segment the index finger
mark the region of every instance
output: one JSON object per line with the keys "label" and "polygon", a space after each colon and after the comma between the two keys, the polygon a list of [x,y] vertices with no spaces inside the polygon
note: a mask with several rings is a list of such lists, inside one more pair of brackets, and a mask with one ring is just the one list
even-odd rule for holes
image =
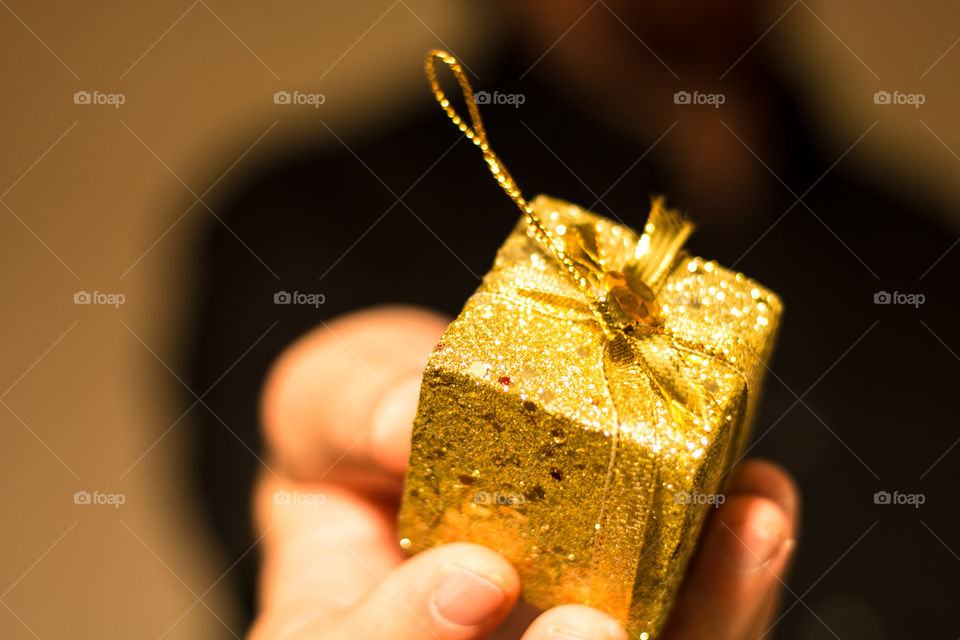
{"label": "index finger", "polygon": [[261,412],[264,435],[273,461],[289,477],[303,481],[334,480],[362,488],[393,487],[401,480],[409,457],[410,437],[422,373],[429,353],[438,341],[449,320],[440,314],[413,307],[380,307],[344,316],[318,328],[289,347],[272,367],[264,387]]}

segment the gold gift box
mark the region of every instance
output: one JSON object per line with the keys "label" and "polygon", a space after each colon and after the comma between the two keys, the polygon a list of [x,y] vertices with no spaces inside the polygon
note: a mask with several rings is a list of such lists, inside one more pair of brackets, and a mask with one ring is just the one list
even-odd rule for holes
{"label": "gold gift box", "polygon": [[[523,598],[542,609],[570,602],[592,605],[618,617],[637,638],[653,638],[664,621],[709,509],[715,505],[724,475],[742,451],[781,313],[779,298],[749,278],[680,251],[675,225],[679,217],[656,201],[643,234],[562,201],[542,196],[529,203],[533,213],[574,262],[593,274],[585,292],[522,218],[497,254],[495,264],[431,353],[423,378],[399,523],[401,546],[413,553],[444,543],[464,540],[491,547],[512,562],[521,576]],[[621,297],[610,316],[587,292],[594,286],[600,298],[617,299],[623,279],[631,280],[634,302]]]}

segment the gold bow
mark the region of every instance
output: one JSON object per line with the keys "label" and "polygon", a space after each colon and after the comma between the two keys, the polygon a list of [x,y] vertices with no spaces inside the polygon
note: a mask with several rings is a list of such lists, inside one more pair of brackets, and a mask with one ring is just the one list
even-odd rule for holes
{"label": "gold bow", "polygon": [[[598,245],[595,225],[577,224],[552,233],[546,228],[524,197],[509,172],[490,147],[471,86],[456,58],[442,50],[431,50],[426,61],[426,72],[435,97],[452,121],[481,151],[492,174],[504,190],[524,213],[524,219],[534,237],[542,244],[589,301],[589,308],[606,337],[604,367],[610,393],[616,407],[626,404],[617,400],[616,382],[642,373],[651,383],[678,422],[707,417],[709,406],[718,407],[711,397],[712,382],[692,370],[710,359],[744,378],[742,372],[720,354],[711,353],[707,347],[664,330],[659,291],[678,260],[683,256],[682,247],[694,226],[678,212],[665,207],[662,198],[653,199],[650,213],[632,259],[621,265],[605,265]],[[469,127],[452,106],[439,85],[435,67],[437,59],[447,65],[453,72],[462,91],[471,121]],[[517,292],[541,305],[568,310],[583,309],[583,300],[528,290]]]}

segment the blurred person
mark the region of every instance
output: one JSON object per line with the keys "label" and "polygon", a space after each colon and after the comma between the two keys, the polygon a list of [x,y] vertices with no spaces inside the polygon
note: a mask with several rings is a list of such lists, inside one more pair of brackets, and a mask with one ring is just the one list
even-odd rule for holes
{"label": "blurred person", "polygon": [[[780,466],[753,460],[741,464],[724,487],[729,501],[711,515],[663,638],[761,638],[772,628],[786,638],[830,636],[834,628],[888,629],[891,635],[956,635],[955,622],[913,612],[949,607],[955,574],[915,518],[880,517],[871,497],[882,485],[913,482],[956,437],[949,403],[932,401],[955,387],[958,366],[943,345],[960,345],[949,299],[959,259],[924,201],[902,201],[883,185],[863,182],[842,162],[854,140],[838,142],[839,153],[820,149],[777,66],[755,1],[730,4],[563,0],[497,4],[510,17],[511,32],[474,80],[475,89],[524,97],[522,105],[481,105],[490,141],[528,196],[546,192],[639,227],[651,193],[662,193],[699,223],[689,250],[754,277],[781,295],[787,310],[749,453],[777,460]],[[211,227],[200,250],[198,311],[189,347],[194,388],[208,389],[197,464],[214,526],[230,558],[241,558],[234,574],[258,638],[300,637],[475,638],[496,630],[507,637],[545,638],[561,629],[570,637],[619,638],[624,632],[602,612],[575,605],[539,613],[516,603],[519,586],[511,565],[487,548],[466,544],[446,545],[407,560],[396,545],[395,520],[419,379],[428,351],[475,287],[516,220],[516,210],[424,90],[422,109],[345,139],[332,130],[328,146],[300,152],[263,169],[215,207],[228,227]],[[923,487],[929,502],[948,501],[950,462],[930,467]],[[927,301],[917,308],[873,304],[880,290],[920,291]],[[278,290],[323,293],[323,306],[274,305]],[[960,539],[957,515],[937,512],[931,526],[946,539]],[[275,503],[277,490],[324,496],[319,507]],[[722,107],[677,103],[677,91],[724,95]],[[797,549],[799,498],[788,471],[805,492],[804,541]],[[777,602],[795,550],[794,571],[781,620]],[[807,612],[814,596],[833,613],[828,621]],[[855,620],[833,603],[847,600],[861,605]],[[251,491],[256,519],[248,521]]]}

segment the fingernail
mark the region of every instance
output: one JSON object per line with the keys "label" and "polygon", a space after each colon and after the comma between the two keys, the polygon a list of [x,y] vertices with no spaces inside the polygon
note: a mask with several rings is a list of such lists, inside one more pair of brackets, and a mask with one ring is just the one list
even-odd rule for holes
{"label": "fingernail", "polygon": [[461,567],[454,567],[433,593],[432,600],[433,608],[439,616],[454,624],[464,626],[475,626],[490,618],[502,607],[506,599],[504,592],[493,582],[488,579]]}
{"label": "fingernail", "polygon": [[738,532],[724,524],[723,557],[734,570],[741,573],[748,573],[756,571],[770,564],[793,546],[793,541],[786,539],[785,524],[781,515],[777,514],[763,520],[751,523],[749,530]]}
{"label": "fingernail", "polygon": [[414,373],[409,376],[398,380],[380,399],[373,408],[371,420],[371,440],[373,454],[382,464],[402,472],[409,456],[410,438],[412,424],[416,414],[421,378],[421,373]]}
{"label": "fingernail", "polygon": [[565,626],[555,626],[550,628],[547,633],[548,640],[627,640],[628,636],[624,628],[619,623],[612,622],[604,628],[596,628],[589,631],[577,628],[573,628]]}

